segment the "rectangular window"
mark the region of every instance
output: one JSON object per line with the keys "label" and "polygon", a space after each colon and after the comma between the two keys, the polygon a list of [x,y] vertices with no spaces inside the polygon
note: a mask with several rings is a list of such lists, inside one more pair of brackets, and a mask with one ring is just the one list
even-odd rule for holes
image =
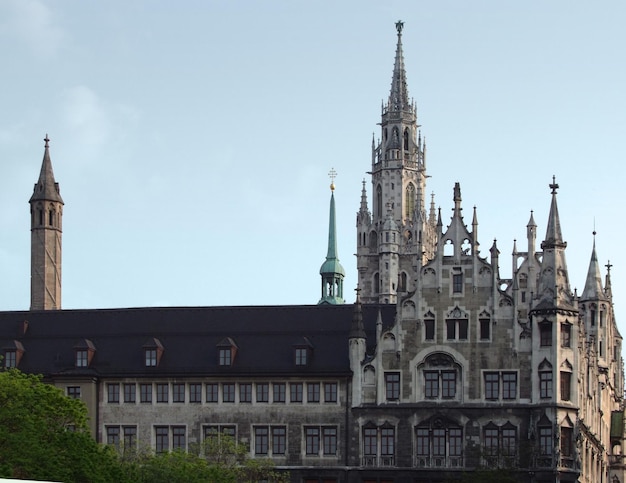
{"label": "rectangular window", "polygon": [[326,427],[322,429],[323,439],[323,455],[337,455],[337,427]]}
{"label": "rectangular window", "polygon": [[430,447],[429,428],[417,428],[416,435],[416,452],[418,457],[430,457]]}
{"label": "rectangular window", "polygon": [[124,386],[124,403],[135,403],[136,401],[136,387],[135,383],[125,383]]}
{"label": "rectangular window", "polygon": [[[381,430],[381,456],[383,460],[387,457],[392,457],[395,453],[394,447],[395,445],[395,428],[384,428],[384,426]],[[390,465],[394,463],[391,461],[387,462],[383,461],[383,465]]]}
{"label": "rectangular window", "polygon": [[307,383],[307,402],[310,403],[319,403],[320,401],[320,383]]}
{"label": "rectangular window", "polygon": [[573,456],[573,443],[572,439],[573,433],[573,429],[568,427],[562,427],[560,431],[560,444],[561,454],[563,457],[570,458]]}
{"label": "rectangular window", "polygon": [[517,398],[517,373],[511,372],[502,372],[502,384],[503,386],[502,391],[502,395],[503,399],[508,400]]}
{"label": "rectangular window", "polygon": [[483,340],[489,340],[490,338],[490,319],[480,319],[479,323],[480,325],[480,339]]}
{"label": "rectangular window", "polygon": [[252,384],[250,383],[240,383],[239,385],[240,399],[239,398],[240,403],[251,403],[252,401]]}
{"label": "rectangular window", "polygon": [[183,383],[175,383],[173,384],[172,385],[172,390],[173,402],[176,403],[184,403],[185,401],[185,384]]}
{"label": "rectangular window", "polygon": [[462,319],[457,321],[458,323],[458,329],[459,337],[458,335],[459,340],[468,340],[468,320],[466,319]]}
{"label": "rectangular window", "polygon": [[283,425],[278,427],[272,427],[272,451],[273,455],[284,455],[286,452],[286,429]]}
{"label": "rectangular window", "polygon": [[502,452],[504,456],[511,457],[515,456],[517,452],[516,431],[514,428],[502,428]]}
{"label": "rectangular window", "polygon": [[456,320],[452,319],[448,319],[447,321],[446,319],[446,336],[447,340],[455,340],[456,338]]}
{"label": "rectangular window", "polygon": [[268,427],[264,426],[259,426],[254,428],[255,434],[255,455],[267,455],[268,453],[269,434]]}
{"label": "rectangular window", "polygon": [[400,374],[396,372],[385,373],[385,392],[387,400],[398,400],[400,397]]}
{"label": "rectangular window", "polygon": [[440,428],[438,429],[433,429],[432,431],[433,457],[445,457],[446,451],[446,437],[444,428]]}
{"label": "rectangular window", "polygon": [[124,452],[132,452],[136,450],[137,442],[137,426],[123,426],[124,444]]}
{"label": "rectangular window", "polygon": [[110,403],[119,403],[120,401],[120,387],[118,383],[111,383],[107,384],[107,402]]}
{"label": "rectangular window", "polygon": [[540,346],[544,347],[548,347],[552,346],[552,326],[548,323],[543,323],[539,325],[540,335]]}
{"label": "rectangular window", "polygon": [[231,348],[223,348],[219,349],[219,365],[222,366],[230,366],[232,361],[231,360]]}
{"label": "rectangular window", "polygon": [[320,435],[320,429],[317,427],[305,427],[306,452],[307,455],[319,455]]}
{"label": "rectangular window", "polygon": [[544,372],[539,372],[540,378],[540,398],[552,398],[553,384],[552,372]]}
{"label": "rectangular window", "polygon": [[484,454],[489,457],[498,455],[498,428],[484,428]]}
{"label": "rectangular window", "polygon": [[80,386],[71,386],[67,387],[67,396],[74,399],[80,399],[81,397],[81,390]]}
{"label": "rectangular window", "polygon": [[431,319],[428,319],[424,321],[425,327],[425,340],[434,340],[435,336],[435,320]]}
{"label": "rectangular window", "polygon": [[572,347],[571,346],[571,325],[569,324],[561,324],[561,347],[566,348]]}
{"label": "rectangular window", "polygon": [[324,383],[324,398],[325,402],[329,403],[333,403],[337,402],[337,393],[338,389],[337,387],[337,383],[333,382],[331,383]]}
{"label": "rectangular window", "polygon": [[80,349],[82,350],[76,350],[76,367],[88,367],[88,350],[84,350]]}
{"label": "rectangular window", "polygon": [[456,394],[456,371],[442,371],[441,375],[442,381],[442,398],[454,398]]}
{"label": "rectangular window", "polygon": [[463,289],[463,277],[462,273],[457,273],[459,274],[453,274],[453,293],[462,293]]}
{"label": "rectangular window", "polygon": [[106,428],[107,440],[107,444],[110,445],[115,445],[113,446],[119,447],[120,439],[120,430],[119,426],[107,426]]}
{"label": "rectangular window", "polygon": [[[461,428],[451,428],[448,430],[449,438],[449,453],[450,457],[454,457],[459,458],[462,454],[462,432]],[[459,463],[453,466],[460,466],[460,460]]]}
{"label": "rectangular window", "polygon": [[152,384],[140,384],[140,402],[143,403],[152,403]]}
{"label": "rectangular window", "polygon": [[157,393],[157,397],[156,402],[159,403],[167,403],[169,398],[168,399],[169,391],[169,384],[165,383],[159,383],[156,385]]}
{"label": "rectangular window", "polygon": [[190,383],[189,386],[189,395],[190,403],[201,403],[202,401],[202,384],[200,383]]}
{"label": "rectangular window", "polygon": [[499,373],[495,372],[484,372],[485,394],[485,399],[490,400],[495,400],[499,399]]}
{"label": "rectangular window", "polygon": [[165,426],[155,426],[155,437],[156,447],[155,449],[157,453],[161,453],[169,451],[169,427]]}
{"label": "rectangular window", "polygon": [[285,403],[286,399],[286,387],[285,383],[273,383],[273,402],[276,403]]}
{"label": "rectangular window", "polygon": [[222,385],[223,397],[222,401],[225,403],[234,403],[235,401],[235,384],[233,383],[223,383]]}
{"label": "rectangular window", "polygon": [[148,367],[156,367],[157,365],[157,349],[145,349],[145,366]]}
{"label": "rectangular window", "polygon": [[298,366],[305,366],[307,363],[307,349],[305,348],[296,348],[295,351],[295,364]]}
{"label": "rectangular window", "polygon": [[209,403],[218,403],[219,387],[217,383],[216,383],[207,383],[206,386],[206,402]]}
{"label": "rectangular window", "polygon": [[6,369],[17,367],[17,352],[14,350],[6,350],[5,353],[4,365]]}
{"label": "rectangular window", "polygon": [[303,399],[303,384],[301,383],[290,383],[290,402],[302,403]]}
{"label": "rectangular window", "polygon": [[425,385],[424,392],[426,398],[439,398],[439,375],[438,371],[424,371]]}
{"label": "rectangular window", "polygon": [[378,453],[377,448],[377,428],[364,428],[363,433],[364,451],[364,455],[366,458],[371,457],[377,457]]}
{"label": "rectangular window", "polygon": [[565,401],[570,401],[571,395],[571,373],[562,371],[560,374],[561,382],[560,380],[561,392],[561,399]]}
{"label": "rectangular window", "polygon": [[183,426],[173,426],[172,429],[172,448],[175,452],[177,450],[186,451],[186,428]]}
{"label": "rectangular window", "polygon": [[539,444],[540,454],[544,456],[550,456],[553,454],[552,431],[552,427],[539,427]]}
{"label": "rectangular window", "polygon": [[259,402],[265,403],[269,402],[269,383],[257,383],[256,386],[256,401]]}

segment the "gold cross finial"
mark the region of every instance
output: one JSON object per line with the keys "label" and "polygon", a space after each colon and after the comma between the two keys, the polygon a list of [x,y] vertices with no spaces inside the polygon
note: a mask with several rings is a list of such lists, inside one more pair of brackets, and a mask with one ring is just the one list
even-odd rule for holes
{"label": "gold cross finial", "polygon": [[335,168],[331,168],[331,169],[328,174],[328,175],[331,179],[331,183],[330,187],[331,191],[334,191],[335,187],[334,182],[335,177],[336,179],[337,173],[334,169]]}

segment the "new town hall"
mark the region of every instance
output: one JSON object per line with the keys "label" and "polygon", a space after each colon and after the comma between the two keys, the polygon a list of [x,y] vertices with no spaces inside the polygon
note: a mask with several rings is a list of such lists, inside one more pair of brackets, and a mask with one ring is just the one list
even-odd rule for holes
{"label": "new town hall", "polygon": [[248,446],[251,458],[271,458],[278,468],[288,469],[294,482],[452,482],[477,469],[509,469],[519,482],[625,482],[622,339],[615,324],[609,266],[604,274],[593,245],[583,293],[571,291],[558,208],[558,183],[546,179],[547,226],[538,227],[530,213],[525,244],[513,248],[511,280],[500,277],[501,256],[495,241],[484,257],[479,251],[477,211],[469,225],[463,220],[461,185],[451,186],[453,216],[446,221],[426,197],[426,147],[419,134],[415,105],[409,101],[402,48],[402,23],[398,22],[395,61],[389,98],[382,108],[380,142],[373,142],[371,166],[362,166],[372,174],[370,197],[364,184],[357,216],[358,297],[354,305],[344,304],[343,269],[337,257],[334,192],[331,196],[328,253],[321,268],[322,292],[317,306],[179,307],[61,311],[62,198],[53,174],[48,138],[39,177],[31,197],[31,310],[0,313],[0,341],[5,366],[45,375],[46,380],[88,404],[93,435],[99,442],[164,451],[192,448],[207,438],[227,434]]}

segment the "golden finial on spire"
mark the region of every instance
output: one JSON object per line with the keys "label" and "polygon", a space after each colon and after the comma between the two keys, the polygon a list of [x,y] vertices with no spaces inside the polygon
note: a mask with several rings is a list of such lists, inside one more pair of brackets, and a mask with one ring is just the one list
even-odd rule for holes
{"label": "golden finial on spire", "polygon": [[331,191],[334,191],[335,187],[334,182],[335,177],[337,176],[337,172],[333,169],[332,167],[328,174],[331,179],[331,182],[330,187]]}

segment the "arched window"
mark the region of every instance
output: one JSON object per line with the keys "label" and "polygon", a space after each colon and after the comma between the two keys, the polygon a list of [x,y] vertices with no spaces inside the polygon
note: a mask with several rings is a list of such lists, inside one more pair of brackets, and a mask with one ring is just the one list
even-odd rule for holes
{"label": "arched window", "polygon": [[408,128],[405,128],[403,135],[403,146],[404,150],[408,151],[409,149],[409,132]]}
{"label": "arched window", "polygon": [[411,219],[415,210],[415,186],[411,183],[409,183],[406,188],[405,193],[405,218]]}
{"label": "arched window", "polygon": [[384,215],[383,208],[383,204],[382,187],[378,184],[376,191],[376,216],[381,219]]}
{"label": "arched window", "polygon": [[417,466],[422,467],[433,467],[437,468],[454,467],[458,467],[462,466],[463,447],[462,428],[456,422],[448,420],[442,417],[436,416],[424,422],[415,427],[415,438],[416,458]]}
{"label": "arched window", "polygon": [[373,292],[376,294],[378,294],[380,290],[379,283],[380,285],[380,278],[378,273],[377,272],[374,276],[374,288]]}

